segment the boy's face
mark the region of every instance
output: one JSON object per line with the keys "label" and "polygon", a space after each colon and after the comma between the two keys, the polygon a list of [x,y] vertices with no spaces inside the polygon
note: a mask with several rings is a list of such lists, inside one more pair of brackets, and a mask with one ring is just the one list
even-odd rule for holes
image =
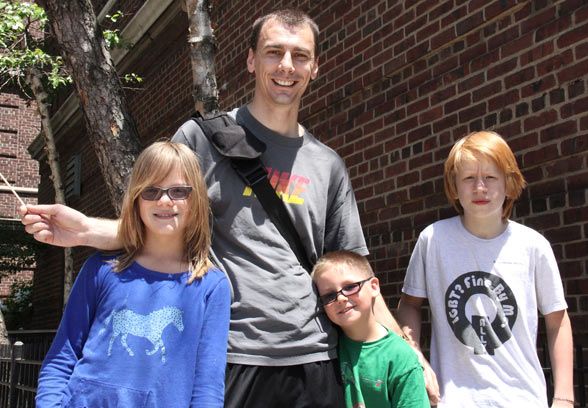
{"label": "boy's face", "polygon": [[477,220],[502,222],[502,214],[503,206],[506,196],[506,183],[504,174],[493,161],[485,158],[479,158],[474,160],[468,160],[462,163],[461,167],[456,173],[456,185],[459,202],[464,210],[464,218],[469,221]]}
{"label": "boy's face", "polygon": [[278,21],[269,19],[262,27],[256,50],[250,49],[247,61],[248,70],[256,76],[255,98],[269,105],[288,106],[293,106],[297,109],[303,94],[310,80],[316,78],[318,70],[318,62],[314,53],[314,38],[311,28],[307,25],[293,27],[287,26]]}
{"label": "boy's face", "polygon": [[379,282],[377,278],[373,277],[366,279],[366,275],[352,269],[347,269],[343,266],[331,267],[324,271],[316,281],[316,285],[320,296],[322,296],[343,290],[349,293],[358,289],[354,284],[359,284],[359,289],[355,294],[351,294],[347,296],[339,293],[334,301],[324,306],[325,311],[330,320],[334,323],[338,325],[343,329],[368,320],[373,314],[373,305],[374,299],[379,295]]}

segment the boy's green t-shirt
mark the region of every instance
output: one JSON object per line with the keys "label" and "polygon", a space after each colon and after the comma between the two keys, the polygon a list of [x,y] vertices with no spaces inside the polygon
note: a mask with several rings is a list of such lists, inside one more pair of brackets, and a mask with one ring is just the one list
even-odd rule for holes
{"label": "boy's green t-shirt", "polygon": [[347,408],[369,408],[392,407],[429,408],[430,404],[426,393],[422,368],[418,361],[416,354],[404,340],[389,330],[387,335],[377,341],[364,343],[354,341],[342,334],[339,340],[339,358],[344,387],[346,404]]}

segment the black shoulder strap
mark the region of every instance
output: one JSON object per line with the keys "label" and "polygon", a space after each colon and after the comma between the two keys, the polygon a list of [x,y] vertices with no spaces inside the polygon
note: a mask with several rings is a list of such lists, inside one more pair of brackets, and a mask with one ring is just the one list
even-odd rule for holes
{"label": "black shoulder strap", "polygon": [[260,203],[280,233],[286,240],[300,263],[310,273],[314,264],[309,259],[303,245],[300,237],[286,209],[283,201],[279,198],[267,177],[268,173],[260,158],[266,147],[264,143],[259,140],[247,129],[243,126],[238,125],[232,117],[225,113],[205,118],[198,113],[192,118],[201,128],[209,141],[220,154],[231,159],[232,166],[245,183],[252,188]]}

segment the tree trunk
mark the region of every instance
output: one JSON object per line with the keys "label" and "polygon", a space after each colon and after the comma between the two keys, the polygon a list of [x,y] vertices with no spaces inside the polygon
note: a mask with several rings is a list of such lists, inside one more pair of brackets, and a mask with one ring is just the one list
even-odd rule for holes
{"label": "tree trunk", "polygon": [[[59,162],[58,151],[56,147],[53,131],[49,118],[48,97],[41,80],[41,73],[35,68],[31,68],[26,79],[27,84],[31,89],[36,101],[38,110],[41,120],[41,125],[45,143],[47,158],[51,173],[51,177],[55,194],[55,203],[65,204],[65,196]],[[63,304],[66,305],[73,282],[74,270],[72,248],[64,248],[64,281]]]}
{"label": "tree trunk", "polygon": [[138,134],[127,105],[122,86],[98,26],[91,2],[87,0],[44,0],[44,4],[53,32],[60,47],[65,61],[70,69],[82,108],[87,130],[94,150],[97,155],[113,208],[119,214],[127,177],[130,173],[134,161],[140,150]]}
{"label": "tree trunk", "polygon": [[0,345],[9,345],[10,343],[6,327],[4,316],[2,312],[0,310]]}
{"label": "tree trunk", "polygon": [[218,112],[219,108],[218,101],[218,90],[216,81],[214,60],[216,51],[216,43],[211,26],[210,17],[210,5],[208,0],[185,0],[185,6],[189,20],[189,34],[188,39],[191,49],[190,55],[193,77],[193,96],[195,103],[195,110],[205,114]]}

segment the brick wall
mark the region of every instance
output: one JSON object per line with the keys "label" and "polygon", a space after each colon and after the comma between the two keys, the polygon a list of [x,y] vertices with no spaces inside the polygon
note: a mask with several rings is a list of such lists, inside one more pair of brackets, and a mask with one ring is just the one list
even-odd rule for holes
{"label": "brick wall", "polygon": [[[454,214],[443,195],[442,164],[453,142],[471,130],[490,128],[504,135],[516,153],[529,185],[515,209],[514,219],[541,231],[551,242],[560,265],[576,337],[588,346],[588,213],[586,204],[588,183],[588,6],[581,0],[547,1],[343,1],[326,2],[267,0],[250,1],[222,0],[214,2],[213,16],[219,48],[217,72],[223,107],[229,108],[249,101],[254,81],[246,71],[247,39],[254,18],[277,7],[299,7],[314,17],[321,27],[319,76],[303,100],[301,120],[321,140],[336,149],[346,161],[352,178],[373,263],[391,307],[396,306],[404,273],[418,233],[429,223]],[[147,58],[132,69],[145,77],[142,90],[129,92],[129,100],[144,142],[170,135],[192,112],[190,65],[185,37],[175,26],[170,35],[161,34],[154,39]],[[64,144],[64,153],[87,151],[83,166],[96,166],[85,139],[77,137],[78,145]],[[100,186],[96,170],[85,170],[83,190],[94,194]],[[77,205],[92,213],[99,213],[100,202],[83,198]]]}
{"label": "brick wall", "polygon": [[442,165],[453,142],[472,130],[495,129],[509,141],[529,184],[514,212],[514,219],[541,231],[551,242],[560,266],[577,340],[588,343],[588,213],[586,205],[588,182],[588,5],[581,1],[451,1],[433,2],[335,1],[330,6],[306,1],[256,2],[255,13],[247,2],[224,1],[217,6],[214,20],[220,22],[216,33],[219,41],[218,75],[225,107],[247,102],[253,84],[245,68],[247,28],[255,17],[275,7],[297,6],[312,14],[322,30],[319,76],[304,99],[301,119],[319,138],[337,150],[346,160],[354,185],[372,261],[391,307],[396,307],[404,274],[416,237],[428,223],[454,215],[443,194]]}
{"label": "brick wall", "polygon": [[[0,171],[14,187],[36,188],[39,180],[38,164],[28,153],[27,148],[39,132],[40,127],[35,104],[29,104],[17,95],[8,93],[0,93]],[[0,191],[0,218],[19,219],[17,211],[20,204],[11,192]],[[36,202],[36,197],[27,197],[27,194],[19,194],[24,200],[32,203]],[[0,185],[5,186],[2,181]]]}
{"label": "brick wall", "polygon": [[[30,157],[27,148],[38,133],[40,127],[35,104],[30,104],[16,94],[3,91],[0,95],[0,171],[13,187],[36,188],[39,181],[38,163]],[[10,191],[0,191],[0,219],[14,220],[20,218],[17,213],[20,203]],[[32,271],[24,271],[8,276],[0,276],[0,299],[10,295],[10,286],[16,279],[21,280],[32,279]],[[25,202],[36,203],[36,194],[24,193],[18,193]],[[4,182],[0,181],[0,186],[5,186]]]}

